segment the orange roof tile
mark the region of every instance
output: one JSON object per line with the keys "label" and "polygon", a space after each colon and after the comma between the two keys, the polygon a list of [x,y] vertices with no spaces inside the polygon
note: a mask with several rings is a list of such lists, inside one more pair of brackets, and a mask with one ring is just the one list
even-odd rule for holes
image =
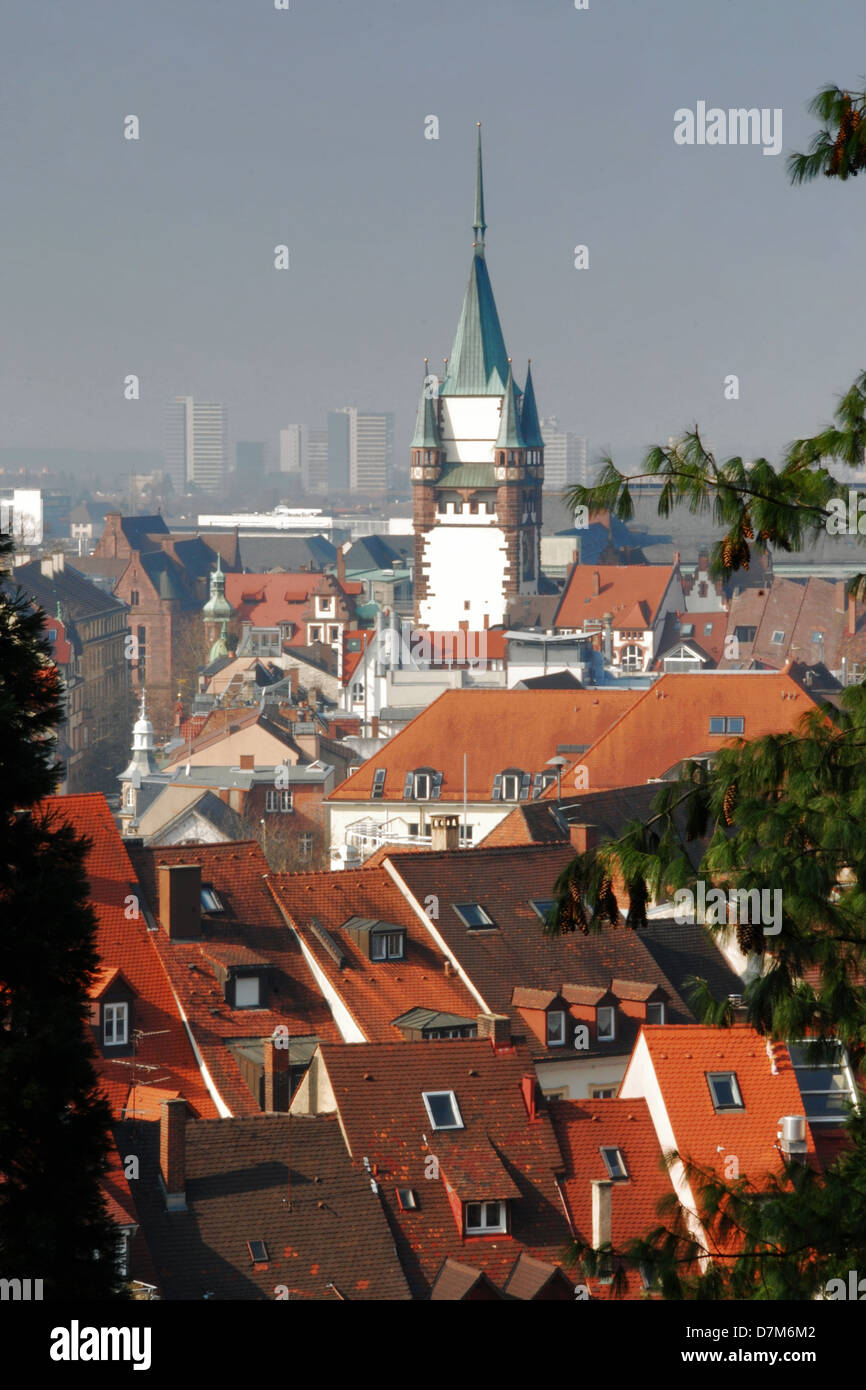
{"label": "orange roof tile", "polygon": [[[612,613],[616,628],[652,626],[661,607],[669,586],[674,585],[677,599],[683,600],[682,586],[677,566],[635,565],[585,565],[575,564],[569,576],[554,621],[554,628],[580,629],[587,620],[601,621],[606,613]],[[624,616],[629,616],[629,623],[622,622]],[[635,608],[643,604],[643,611]]]}

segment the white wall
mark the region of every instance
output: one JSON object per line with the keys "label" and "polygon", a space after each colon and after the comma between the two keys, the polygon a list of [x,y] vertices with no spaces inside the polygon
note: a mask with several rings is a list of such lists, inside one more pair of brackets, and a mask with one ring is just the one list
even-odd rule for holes
{"label": "white wall", "polygon": [[447,462],[493,463],[495,441],[499,432],[502,396],[487,397],[441,397],[440,434]]}
{"label": "white wall", "polygon": [[419,624],[437,630],[456,630],[462,621],[468,621],[469,630],[483,630],[485,616],[490,626],[502,624],[505,618],[506,541],[504,532],[497,526],[459,526],[440,521],[424,538],[422,566],[429,579],[430,594],[420,605]]}

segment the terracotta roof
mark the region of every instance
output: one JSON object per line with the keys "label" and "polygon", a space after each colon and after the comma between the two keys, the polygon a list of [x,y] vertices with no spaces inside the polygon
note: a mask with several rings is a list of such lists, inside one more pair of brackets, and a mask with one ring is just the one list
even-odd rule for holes
{"label": "terracotta roof", "polygon": [[[387,1210],[402,1264],[414,1297],[428,1297],[444,1260],[450,1257],[482,1270],[500,1287],[521,1251],[560,1264],[569,1236],[554,1175],[562,1165],[550,1120],[543,1110],[531,1121],[522,1092],[522,1077],[533,1072],[530,1060],[523,1048],[495,1053],[489,1039],[450,1042],[442,1046],[419,1043],[323,1046],[319,1053],[331,1085],[350,1150],[357,1166],[368,1157]],[[488,1161],[492,1150],[520,1194],[511,1203],[510,1234],[463,1239],[451,1204],[449,1168],[459,1175]],[[454,1091],[463,1126],[462,1130],[434,1131],[421,1093],[448,1090]],[[416,1196],[417,1208],[402,1211],[396,1193],[397,1188],[411,1188]],[[439,1178],[428,1177],[431,1156],[439,1160]]]}
{"label": "terracotta roof", "polygon": [[[445,975],[445,958],[383,867],[337,872],[271,874],[268,881],[272,893],[291,920],[303,942],[369,1042],[388,1042],[402,1038],[393,1021],[415,1007],[425,1007],[474,1019],[480,1006],[456,974]],[[406,960],[371,961],[344,927],[354,915],[392,923],[406,930]],[[337,942],[346,962],[340,968],[313,927],[313,919]]]}
{"label": "terracotta roof", "polygon": [[[145,1076],[155,1085],[175,1089],[185,1096],[195,1113],[208,1118],[218,1113],[202,1078],[157,946],[157,934],[149,932],[143,913],[131,918],[125,912],[140,895],[135,870],[102,793],[48,798],[41,804],[91,841],[85,860],[97,922],[97,947],[104,970],[118,969],[136,993],[133,1026],[140,1034],[135,1056],[140,1086],[146,1090]],[[134,1076],[131,1057],[112,1059],[97,1053],[96,1067],[115,1116],[121,1119],[129,1100]]]}
{"label": "terracotta roof", "polygon": [[374,774],[379,767],[387,770],[382,801],[402,801],[406,772],[428,767],[443,773],[441,801],[454,802],[463,800],[463,756],[467,755],[467,798],[472,801],[491,801],[494,775],[512,767],[531,773],[547,772],[546,761],[557,753],[558,745],[590,745],[641,697],[642,692],[629,690],[468,690],[445,691],[330,794],[328,801],[370,801]]}
{"label": "terracotta roof", "polygon": [[[562,785],[571,788],[577,775],[583,787],[595,791],[627,786],[671,773],[681,761],[737,744],[740,736],[710,734],[711,716],[743,717],[745,740],[794,731],[803,715],[817,704],[786,672],[708,672],[664,675],[634,701],[621,717],[595,740],[587,752],[576,756],[570,767],[563,770]],[[557,788],[555,784],[542,793],[544,800],[556,799]]]}
{"label": "terracotta roof", "polygon": [[[430,921],[491,1011],[509,1016],[518,1035],[526,1035],[526,1025],[513,998],[515,988],[564,995],[566,986],[586,986],[607,991],[615,977],[662,987],[668,996],[668,1016],[679,1022],[691,1021],[692,1015],[641,940],[640,933],[621,928],[590,934],[544,935],[542,922],[530,901],[552,898],[555,880],[575,856],[570,844],[561,844],[395,855],[390,861],[392,875],[410,892],[421,911],[433,899],[439,914]],[[629,1051],[639,1028],[637,1022],[622,1015],[617,1019],[615,1042],[597,1045],[607,1055]],[[478,931],[465,926],[454,904],[479,903],[493,919],[495,928]],[[533,1055],[547,1055],[545,1050],[531,1037]]]}
{"label": "terracotta roof", "polygon": [[475,1267],[461,1262],[451,1257],[446,1257],[433,1282],[429,1297],[430,1301],[502,1301],[502,1294],[484,1272]]}
{"label": "terracotta roof", "polygon": [[[332,583],[319,572],[281,573],[259,574],[226,574],[225,596],[236,611],[237,621],[250,620],[258,627],[275,626],[281,622],[307,622],[306,606],[315,592],[329,594],[334,593],[333,583],[345,594],[354,598],[363,592],[362,582],[347,581],[341,585],[334,579]],[[300,632],[301,640],[306,640],[306,633]],[[310,613],[310,621],[317,621]]]}
{"label": "terracotta roof", "polygon": [[[257,842],[239,842],[207,846],[131,847],[131,852],[147,901],[158,918],[157,867],[161,864],[201,864],[203,881],[213,886],[223,905],[223,912],[203,917],[201,941],[171,941],[163,929],[153,934],[154,945],[177,992],[201,1052],[225,1104],[236,1115],[259,1113],[259,1106],[243,1080],[236,1057],[225,1044],[241,1039],[270,1037],[277,1026],[287,1026],[290,1039],[313,1037],[335,1041],[340,1035],[292,933],[288,931],[267,887],[268,864]],[[213,964],[257,964],[262,960],[271,966],[264,1008],[254,1010],[230,1008],[221,989]]]}
{"label": "terracotta roof", "polygon": [[676,566],[636,565],[577,565],[571,570],[554,619],[554,628],[580,629],[588,619],[598,621],[608,612],[613,615],[615,627],[649,627],[653,625],[669,586],[673,583],[677,597],[682,598],[682,587]]}
{"label": "terracotta roof", "polygon": [[[146,1126],[137,1151],[142,1151],[142,1171],[138,1186],[138,1207],[166,1299],[199,1300],[207,1296],[220,1300],[326,1299],[335,1296],[350,1300],[402,1300],[409,1295],[379,1198],[371,1190],[369,1177],[352,1166],[335,1116],[299,1117],[262,1115],[252,1118],[186,1123],[186,1211],[167,1215],[158,1177],[158,1126]],[[247,1243],[258,1240],[265,1243],[268,1260],[254,1265]]]}
{"label": "terracotta roof", "polygon": [[[659,1141],[645,1100],[633,1098],[549,1102],[551,1118],[565,1163],[565,1176],[562,1185],[573,1233],[586,1244],[593,1244],[592,1179],[607,1179],[610,1175],[601,1154],[602,1146],[620,1149],[628,1177],[615,1180],[611,1193],[611,1244],[616,1249],[645,1236],[659,1224],[658,1203],[670,1193],[670,1180],[664,1169]],[[611,1286],[597,1279],[573,1272],[588,1288],[592,1298],[611,1298]],[[644,1287],[638,1270],[628,1269],[625,1298],[638,1298]]]}

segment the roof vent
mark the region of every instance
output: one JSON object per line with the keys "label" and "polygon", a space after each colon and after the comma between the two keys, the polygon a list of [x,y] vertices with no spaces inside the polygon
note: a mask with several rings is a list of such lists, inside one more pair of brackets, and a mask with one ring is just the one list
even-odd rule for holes
{"label": "roof vent", "polygon": [[777,1133],[781,1143],[782,1152],[792,1157],[800,1158],[806,1154],[807,1145],[806,1140],[806,1120],[804,1115],[787,1115],[780,1118],[781,1130]]}

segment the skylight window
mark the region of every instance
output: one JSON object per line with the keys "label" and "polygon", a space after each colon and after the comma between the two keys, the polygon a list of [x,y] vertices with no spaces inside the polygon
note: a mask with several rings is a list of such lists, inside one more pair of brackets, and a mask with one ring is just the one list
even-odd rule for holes
{"label": "skylight window", "polygon": [[387,768],[380,768],[375,770],[372,792],[372,799],[381,799],[384,794],[384,788]]}
{"label": "skylight window", "polygon": [[776,644],[783,644],[785,637],[785,632],[781,630],[775,630],[772,635],[771,639],[771,643]]}
{"label": "skylight window", "polygon": [[267,1263],[269,1259],[267,1247],[263,1240],[252,1240],[247,1242],[247,1247],[253,1264]]}
{"label": "skylight window", "polygon": [[711,716],[709,720],[709,730],[710,734],[722,735],[727,734],[744,734],[744,716]]}
{"label": "skylight window", "polygon": [[422,1092],[423,1100],[432,1125],[435,1130],[447,1130],[464,1128],[455,1093],[452,1091]]}
{"label": "skylight window", "polygon": [[709,622],[704,624],[704,635],[707,636],[711,635],[713,631],[713,622]]}
{"label": "skylight window", "polygon": [[530,904],[540,919],[546,922],[555,905],[555,899],[543,899],[541,900],[530,900]]}
{"label": "skylight window", "polygon": [[624,1158],[620,1148],[616,1146],[601,1146],[600,1150],[609,1178],[616,1180],[627,1179],[628,1173]]}
{"label": "skylight window", "polygon": [[735,1072],[718,1072],[716,1073],[706,1073],[706,1077],[716,1112],[724,1111],[745,1110]]}
{"label": "skylight window", "polygon": [[402,1211],[417,1210],[418,1204],[416,1194],[414,1190],[409,1188],[397,1188],[396,1193],[398,1204]]}
{"label": "skylight window", "polygon": [[222,900],[210,884],[204,884],[201,889],[201,907],[204,912],[211,913],[218,913],[224,911],[224,906]]}
{"label": "skylight window", "polygon": [[463,903],[461,904],[453,904],[455,911],[466,926],[471,929],[484,929],[497,926],[493,920],[479,903]]}

